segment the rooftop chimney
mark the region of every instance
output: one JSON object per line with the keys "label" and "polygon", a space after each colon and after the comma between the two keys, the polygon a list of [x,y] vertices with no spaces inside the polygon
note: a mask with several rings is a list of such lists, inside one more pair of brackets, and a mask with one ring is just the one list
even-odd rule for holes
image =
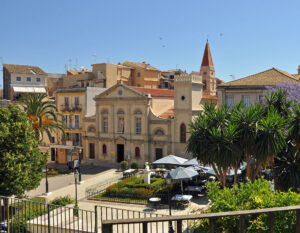
{"label": "rooftop chimney", "polygon": [[298,73],[300,76],[300,65],[298,65]]}

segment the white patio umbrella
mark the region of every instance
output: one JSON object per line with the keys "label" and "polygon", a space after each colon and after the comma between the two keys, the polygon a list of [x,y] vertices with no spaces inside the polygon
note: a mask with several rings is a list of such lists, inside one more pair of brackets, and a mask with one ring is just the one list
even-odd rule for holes
{"label": "white patio umbrella", "polygon": [[192,158],[194,159],[191,159],[183,163],[182,166],[188,166],[186,167],[190,166],[199,165],[199,164],[196,158]]}
{"label": "white patio umbrella", "polygon": [[154,165],[177,165],[177,166],[181,165],[188,160],[174,155],[169,155],[167,156],[157,160],[152,163]]}
{"label": "white patio umbrella", "polygon": [[187,168],[179,167],[175,169],[171,171],[170,170],[170,175],[172,180],[180,180],[181,182],[181,188],[183,194],[183,186],[182,181],[185,180],[189,180],[198,175],[198,174],[199,173],[194,170]]}

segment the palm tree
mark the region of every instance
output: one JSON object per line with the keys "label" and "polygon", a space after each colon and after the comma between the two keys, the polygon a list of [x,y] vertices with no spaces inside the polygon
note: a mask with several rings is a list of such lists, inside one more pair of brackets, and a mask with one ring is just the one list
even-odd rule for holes
{"label": "palm tree", "polygon": [[275,108],[271,107],[268,110],[266,117],[261,119],[258,123],[258,133],[256,147],[255,151],[257,152],[255,156],[256,160],[256,168],[252,176],[252,181],[254,181],[260,169],[262,164],[269,163],[272,167],[272,171],[275,178],[273,163],[275,157],[286,145],[287,133],[286,129],[288,125],[287,120],[283,116],[279,114]]}
{"label": "palm tree", "polygon": [[238,147],[234,146],[238,143],[236,142],[237,134],[237,126],[229,124],[230,112],[227,106],[223,105],[220,109],[215,109],[215,105],[209,104],[204,105],[204,111],[190,123],[190,133],[191,135],[187,143],[186,151],[199,159],[202,164],[212,166],[215,173],[222,186],[226,186],[226,174],[230,167],[235,166],[240,159],[240,155]]}
{"label": "palm tree", "polygon": [[31,94],[26,96],[22,101],[24,106],[24,110],[27,114],[33,125],[33,129],[35,130],[37,140],[43,140],[43,134],[46,133],[51,142],[51,133],[52,133],[58,130],[64,134],[64,125],[62,121],[62,115],[57,110],[54,100],[48,98],[46,94]]}
{"label": "palm tree", "polygon": [[274,168],[276,172],[278,179],[278,185],[280,190],[283,191],[287,191],[291,188],[295,191],[300,188],[300,161],[299,152],[293,143],[289,142],[287,146],[279,153],[275,159],[275,166]]}
{"label": "palm tree", "polygon": [[[255,155],[255,150],[254,152],[257,136],[257,130],[258,122],[262,115],[262,110],[263,110],[261,105],[255,104],[257,105],[252,105],[248,107],[239,105],[233,111],[231,118],[232,123],[237,125],[237,129],[239,133],[238,136],[238,143],[240,147],[243,152],[247,165],[246,172],[246,177],[251,179],[251,175],[252,165],[254,160],[253,156]],[[250,163],[251,154],[252,156],[252,162]]]}

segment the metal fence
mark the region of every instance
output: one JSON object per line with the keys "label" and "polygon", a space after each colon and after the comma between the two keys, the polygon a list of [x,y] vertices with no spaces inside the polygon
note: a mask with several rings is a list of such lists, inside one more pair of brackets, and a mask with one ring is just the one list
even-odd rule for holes
{"label": "metal fence", "polygon": [[15,233],[36,232],[41,233],[45,232],[49,233],[60,232],[97,232],[97,218],[94,211],[90,211],[55,205],[45,203],[22,199],[4,197],[0,196],[0,232],[2,233],[6,232]]}
{"label": "metal fence", "polygon": [[121,172],[119,175],[120,176],[114,176],[113,178],[109,178],[104,181],[93,185],[86,188],[85,193],[86,198],[90,198],[96,195],[100,192],[102,192],[109,186],[120,181],[121,180],[123,176]]}
{"label": "metal fence", "polygon": [[[164,217],[165,215],[154,213],[153,214],[152,209],[148,209],[149,211],[150,212],[145,212],[116,208],[104,206],[97,206],[95,210],[98,216],[99,229],[102,229],[102,223],[103,221],[112,220],[124,220],[142,218],[155,218]],[[142,232],[142,223],[134,223],[136,224],[120,225],[115,224],[113,228],[115,233],[127,233],[131,232],[138,233]],[[162,233],[166,232],[167,233],[168,225],[167,223],[152,223],[154,224],[149,224],[149,228],[150,232],[155,233]]]}
{"label": "metal fence", "polygon": [[[36,233],[56,233],[60,232],[65,233],[75,233],[102,232],[102,221],[113,220],[122,220],[140,218],[153,218],[164,217],[164,215],[153,213],[153,209],[148,208],[146,212],[137,211],[106,206],[95,206],[93,211],[78,209],[69,207],[50,204],[46,204],[42,202],[15,198],[11,198],[0,196],[0,233]],[[122,225],[114,225],[115,232],[122,233],[137,232],[141,232],[142,225],[138,223],[134,224],[131,224],[125,227]],[[167,232],[167,224],[163,223],[162,224],[154,223],[149,225],[149,229],[154,233]]]}

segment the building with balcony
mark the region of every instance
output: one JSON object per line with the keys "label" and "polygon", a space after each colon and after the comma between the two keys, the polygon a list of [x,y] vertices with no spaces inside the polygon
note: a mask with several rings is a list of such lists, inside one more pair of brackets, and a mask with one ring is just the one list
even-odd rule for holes
{"label": "building with balcony", "polygon": [[16,101],[20,100],[24,96],[29,93],[46,93],[46,80],[47,74],[40,68],[36,66],[19,65],[9,64],[3,64],[3,83],[4,87],[3,94],[3,98],[6,99]]}
{"label": "building with balcony", "polygon": [[89,87],[78,87],[76,88],[61,88],[56,90],[55,94],[58,111],[62,114],[65,127],[65,135],[58,134],[56,138],[56,143],[51,145],[51,155],[53,161],[60,163],[65,163],[68,161],[72,160],[78,156],[76,149],[82,148],[83,122],[83,118],[91,116],[95,114],[95,103],[93,99],[95,96],[101,93],[106,90],[105,88]]}
{"label": "building with balcony", "polygon": [[[214,74],[207,75],[205,81],[209,83],[205,92],[203,91],[204,84],[201,74],[182,74],[174,76],[174,90],[165,89],[130,86],[120,82],[95,97],[96,107],[95,115],[89,117],[85,117],[83,126],[86,133],[84,136],[83,145],[84,150],[83,159],[90,160],[106,161],[114,163],[118,163],[124,160],[133,161],[138,161],[141,165],[146,161],[151,162],[169,154],[174,154],[183,157],[189,157],[185,150],[187,141],[189,137],[189,122],[202,111],[203,107],[206,102],[217,102],[216,89],[216,79]],[[205,54],[203,59],[207,60],[207,56],[211,56],[210,52]],[[207,68],[201,66],[201,70]]]}

